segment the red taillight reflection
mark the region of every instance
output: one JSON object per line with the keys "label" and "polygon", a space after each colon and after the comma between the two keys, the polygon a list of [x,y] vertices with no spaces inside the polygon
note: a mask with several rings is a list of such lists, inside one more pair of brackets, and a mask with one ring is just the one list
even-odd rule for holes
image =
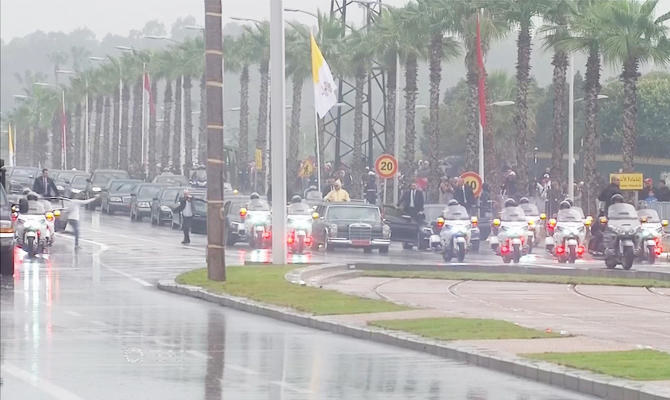
{"label": "red taillight reflection", "polygon": [[585,251],[585,247],[583,245],[579,245],[577,248],[577,253],[580,257],[581,256],[583,255]]}
{"label": "red taillight reflection", "polygon": [[557,254],[561,254],[565,253],[565,248],[562,246],[557,246],[556,248],[556,252]]}
{"label": "red taillight reflection", "polygon": [[509,253],[510,250],[508,246],[503,245],[502,247],[501,245],[501,252],[502,254],[506,254]]}
{"label": "red taillight reflection", "polygon": [[289,245],[294,243],[295,241],[295,239],[293,233],[292,233],[288,235],[287,242]]}
{"label": "red taillight reflection", "polygon": [[655,251],[656,255],[660,256],[662,254],[663,250],[661,246],[660,245],[655,247]]}
{"label": "red taillight reflection", "polygon": [[304,242],[306,246],[311,246],[312,242],[312,237],[310,236],[306,236]]}
{"label": "red taillight reflection", "polygon": [[271,237],[271,231],[264,231],[263,234],[263,238],[266,239],[270,239]]}

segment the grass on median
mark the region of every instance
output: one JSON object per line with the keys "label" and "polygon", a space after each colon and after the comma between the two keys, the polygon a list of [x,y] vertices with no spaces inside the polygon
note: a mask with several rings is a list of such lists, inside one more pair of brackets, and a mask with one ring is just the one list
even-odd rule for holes
{"label": "grass on median", "polygon": [[547,333],[543,331],[522,327],[506,321],[487,319],[453,318],[444,317],[428,318],[393,320],[386,320],[370,321],[368,325],[394,330],[403,331],[432,339],[447,340],[475,340],[498,339],[522,339],[551,338],[562,337],[556,333]]}
{"label": "grass on median", "polygon": [[362,276],[401,278],[424,279],[462,280],[485,281],[508,282],[541,283],[572,284],[593,285],[670,288],[670,281],[665,281],[650,279],[613,278],[603,277],[579,276],[543,275],[504,273],[469,272],[451,271],[395,271],[373,270],[362,270]]}
{"label": "grass on median", "polygon": [[227,282],[220,282],[207,280],[207,269],[199,269],[187,272],[178,276],[176,281],[181,284],[199,286],[214,293],[223,293],[235,296],[243,297],[270,304],[288,307],[317,315],[351,314],[402,311],[410,308],[384,301],[343,294],[332,290],[327,290],[292,284],[285,280],[284,275],[297,267],[293,266],[250,267],[226,267]]}
{"label": "grass on median", "polygon": [[590,352],[560,353],[547,353],[525,354],[524,356],[532,359],[548,361],[562,365],[591,371],[617,377],[635,380],[670,380],[670,354],[653,350],[632,350],[630,351]]}

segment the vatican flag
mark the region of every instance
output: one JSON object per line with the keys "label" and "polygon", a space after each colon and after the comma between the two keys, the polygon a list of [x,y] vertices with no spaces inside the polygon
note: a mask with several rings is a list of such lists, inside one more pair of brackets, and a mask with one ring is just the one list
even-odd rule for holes
{"label": "vatican flag", "polygon": [[334,105],[337,104],[336,89],[332,75],[328,65],[320,51],[313,36],[311,36],[311,49],[312,71],[314,86],[314,99],[316,111],[319,117],[323,118]]}

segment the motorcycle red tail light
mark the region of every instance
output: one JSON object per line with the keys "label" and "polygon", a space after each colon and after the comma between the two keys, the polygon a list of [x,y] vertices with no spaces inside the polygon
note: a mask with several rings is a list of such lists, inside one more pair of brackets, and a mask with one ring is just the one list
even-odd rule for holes
{"label": "motorcycle red tail light", "polygon": [[509,247],[505,246],[501,246],[501,252],[502,254],[506,254],[509,253]]}
{"label": "motorcycle red tail light", "polygon": [[263,234],[263,238],[266,239],[270,239],[271,237],[271,232],[269,231],[264,231]]}
{"label": "motorcycle red tail light", "polygon": [[565,252],[565,248],[562,246],[557,246],[556,249],[556,253],[559,254],[563,254]]}
{"label": "motorcycle red tail light", "polygon": [[583,245],[579,245],[577,248],[577,254],[580,256],[582,256],[585,251],[585,249]]}
{"label": "motorcycle red tail light", "polygon": [[663,250],[661,246],[660,245],[655,247],[655,252],[657,256],[660,256],[662,254]]}
{"label": "motorcycle red tail light", "polygon": [[287,242],[289,245],[294,243],[294,237],[291,235],[289,235],[287,239]]}
{"label": "motorcycle red tail light", "polygon": [[312,242],[312,237],[310,236],[306,236],[304,242],[306,246],[311,246]]}

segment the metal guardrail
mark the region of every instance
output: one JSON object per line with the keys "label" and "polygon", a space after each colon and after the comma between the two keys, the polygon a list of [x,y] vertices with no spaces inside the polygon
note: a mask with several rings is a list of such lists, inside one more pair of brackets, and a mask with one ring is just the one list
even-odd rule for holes
{"label": "metal guardrail", "polygon": [[643,202],[646,208],[652,209],[656,211],[661,219],[670,219],[670,202],[653,202],[649,203]]}

